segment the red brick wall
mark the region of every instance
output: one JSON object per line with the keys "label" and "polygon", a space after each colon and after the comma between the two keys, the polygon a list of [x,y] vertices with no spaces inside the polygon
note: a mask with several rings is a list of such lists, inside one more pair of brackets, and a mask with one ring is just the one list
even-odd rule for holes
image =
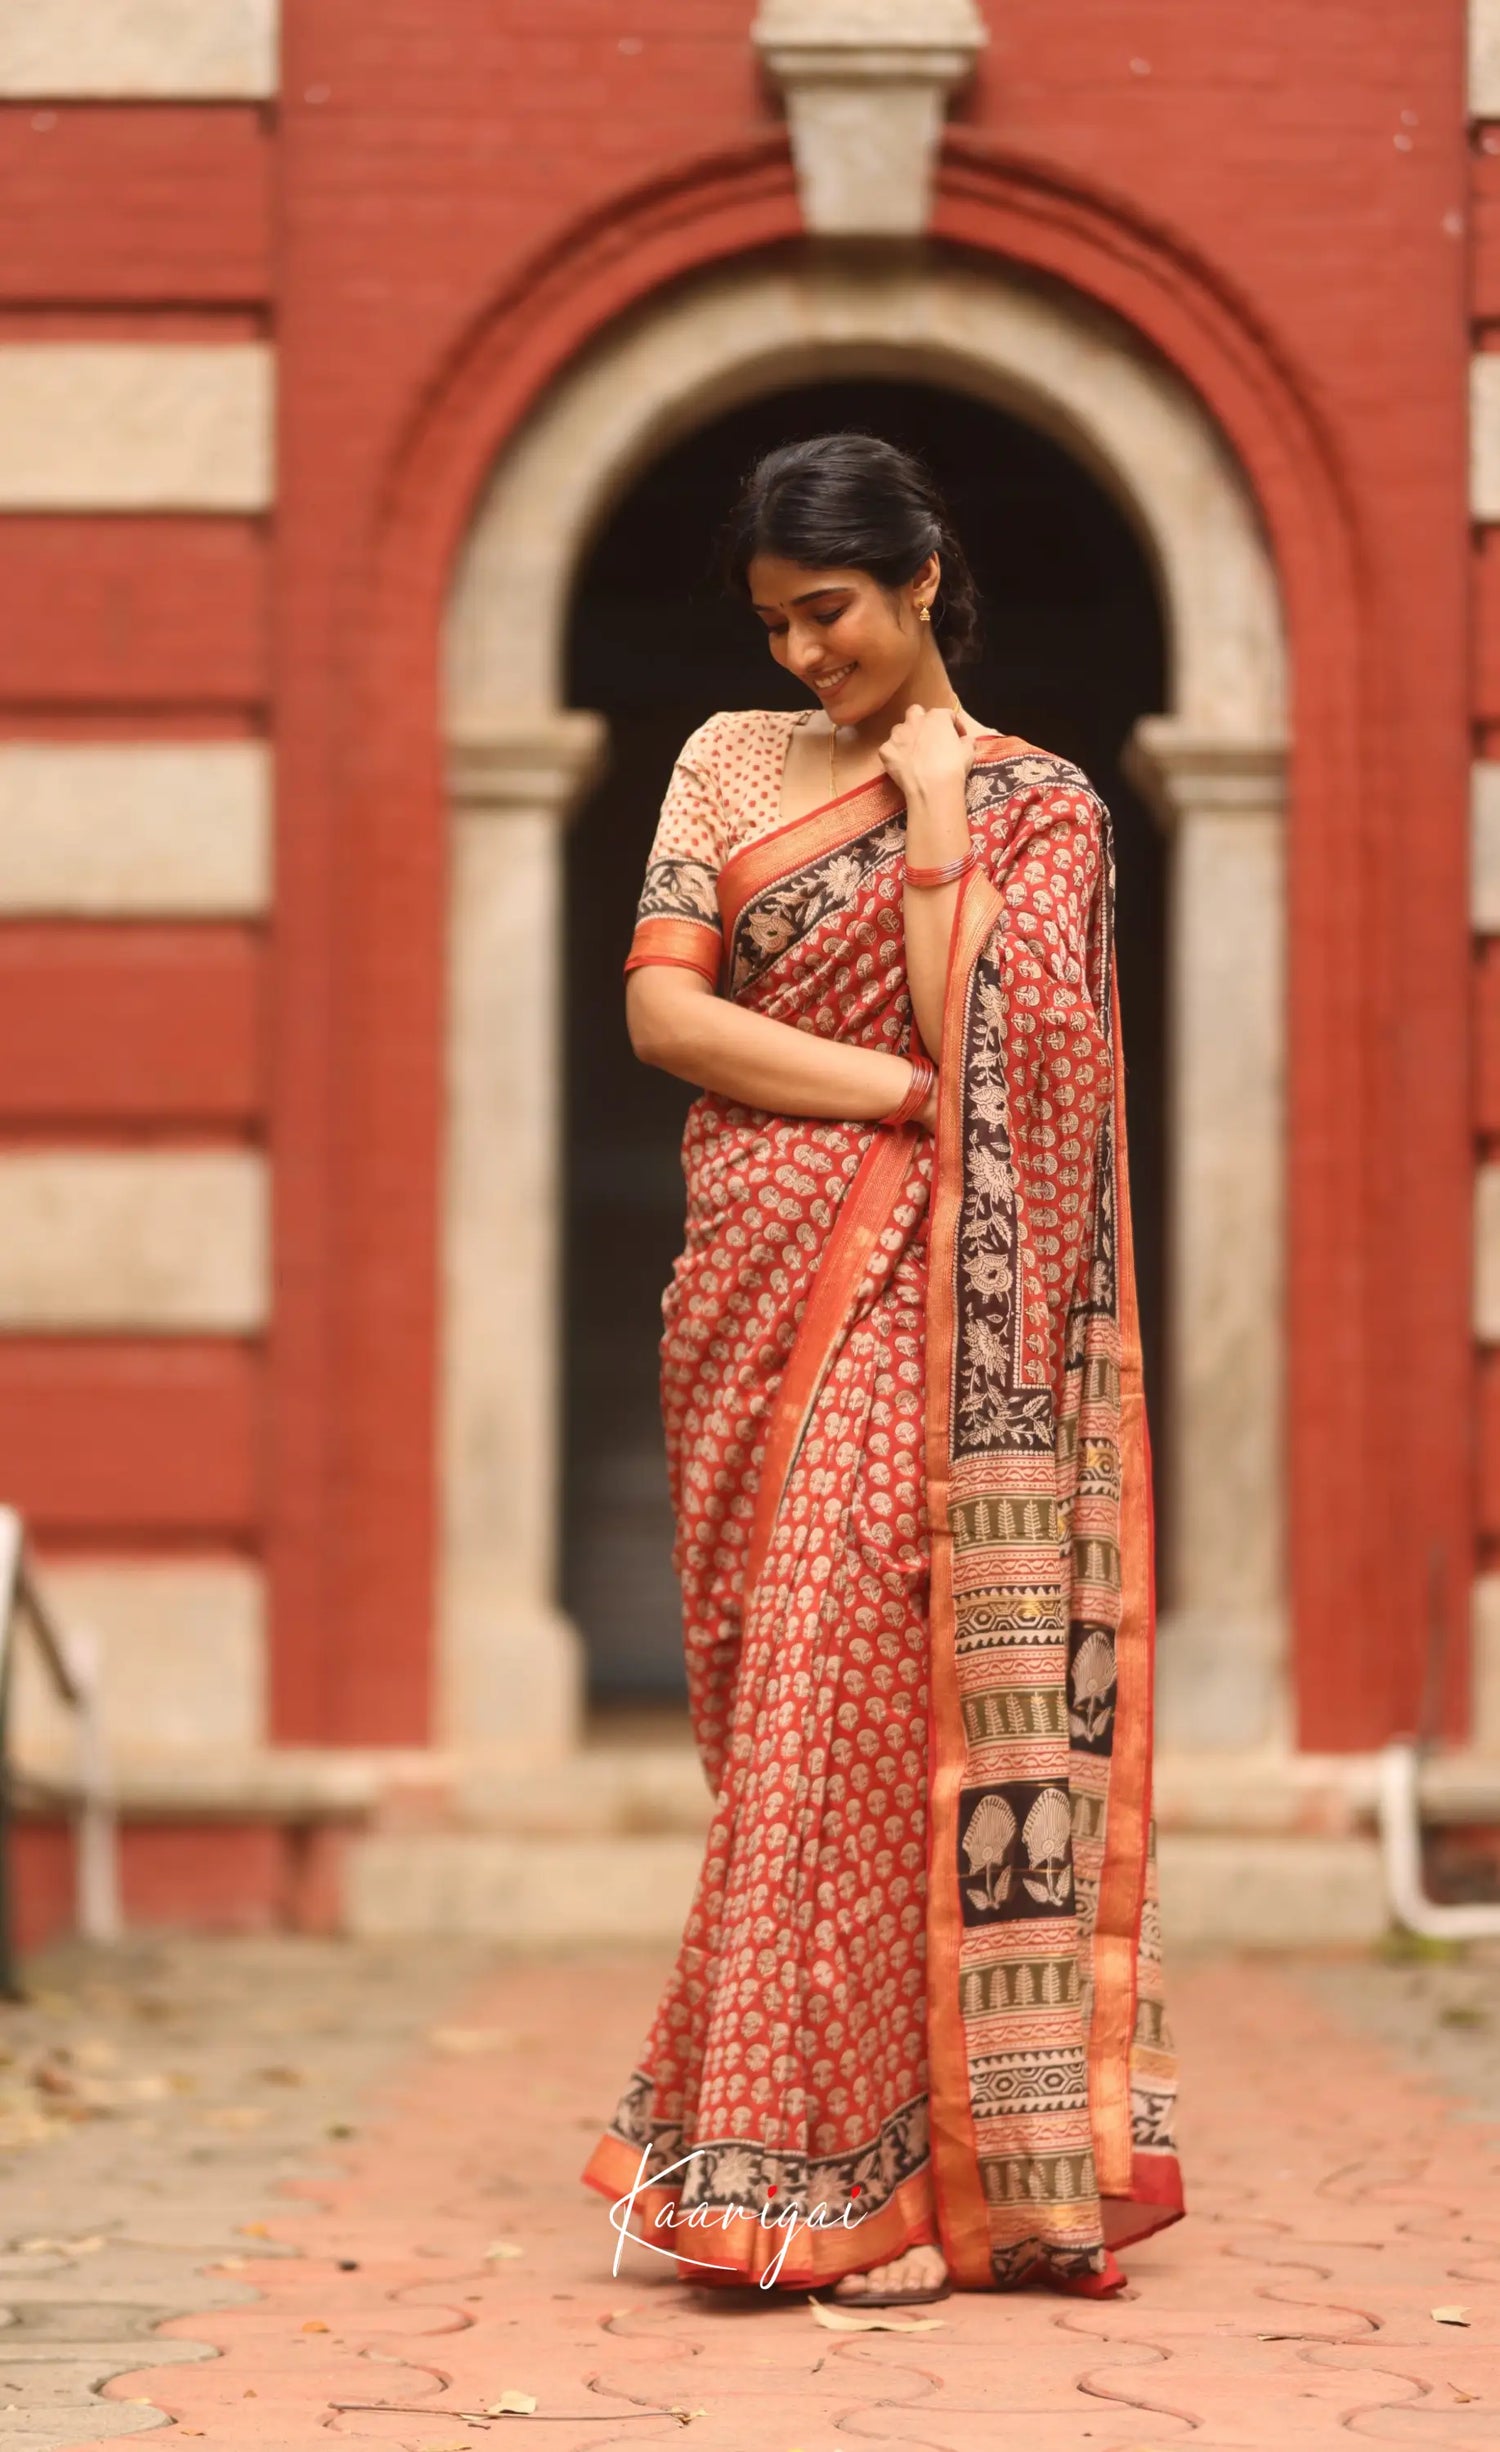
{"label": "red brick wall", "polygon": [[[233,339],[270,327],[275,115],[251,106],[0,104],[0,339]],[[0,734],[52,740],[240,737],[265,730],[271,709],[267,523],[212,515],[12,515],[0,517]],[[264,1138],[266,1123],[266,930],[255,925],[0,920],[0,1141],[38,1144],[201,1143]],[[265,1366],[258,1339],[14,1335],[0,1344],[0,1493],[24,1509],[48,1555],[253,1551],[264,1541]]]}
{"label": "red brick wall", "polygon": [[[631,298],[711,257],[794,237],[795,206],[780,124],[754,73],[741,0],[289,0],[283,94],[275,112],[168,110],[0,110],[0,318],[210,315],[226,332],[265,307],[280,350],[279,500],[269,549],[254,521],[0,520],[0,570],[42,606],[34,622],[0,610],[1,721],[273,723],[279,771],[278,909],[263,982],[210,946],[196,985],[164,939],[97,953],[11,929],[12,958],[90,979],[81,1013],[126,1015],[145,1048],[178,997],[204,1000],[203,1080],[160,1074],[168,1128],[194,1098],[245,1130],[267,1083],[279,1267],[266,1483],[246,1498],[275,1575],[275,1711],[285,1736],[413,1740],[425,1727],[432,1558],[436,1182],[443,850],[435,739],[437,631],[445,579],[472,489],[547,372]],[[1468,275],[1461,0],[1230,0],[1188,11],[1176,0],[993,0],[990,50],[954,135],[939,222],[948,244],[1008,253],[1086,288],[1178,361],[1231,433],[1258,490],[1286,587],[1299,715],[1292,849],[1291,1556],[1304,1736],[1318,1746],[1368,1743],[1411,1716],[1434,1547],[1457,1610],[1472,1561],[1474,1374],[1469,1322],[1470,1008],[1465,826],[1469,672],[1464,420]],[[56,1042],[0,1124],[137,1117],[58,990],[46,1026]],[[58,1363],[50,1403],[83,1441],[87,1398]],[[161,1375],[159,1454],[182,1455],[165,1363]],[[262,1073],[247,1002],[264,993],[270,1018]]]}

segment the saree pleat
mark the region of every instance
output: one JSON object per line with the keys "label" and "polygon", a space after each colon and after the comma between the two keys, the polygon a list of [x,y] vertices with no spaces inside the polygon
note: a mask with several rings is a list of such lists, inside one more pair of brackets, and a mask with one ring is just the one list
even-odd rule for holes
{"label": "saree pleat", "polygon": [[[969,783],[970,822],[985,857],[963,884],[950,959],[937,1134],[770,1116],[709,1095],[694,1102],[684,1139],[688,1234],[664,1304],[663,1395],[693,1728],[715,1801],[703,1867],[680,1952],[637,2068],[584,2173],[688,2279],[822,2283],[933,2240],[965,2286],[1108,2286],[1111,2247],[1176,2218],[1183,2203],[1171,2125],[1176,2072],[1162,2010],[1150,1804],[1150,1478],[1130,1244],[1107,816],[1076,769],[1012,739],[987,740]],[[827,1037],[900,1050],[912,1032],[901,933],[904,812],[884,780],[756,840],[718,878],[725,994]],[[711,937],[675,878],[659,912],[646,899],[632,959],[704,959]]]}

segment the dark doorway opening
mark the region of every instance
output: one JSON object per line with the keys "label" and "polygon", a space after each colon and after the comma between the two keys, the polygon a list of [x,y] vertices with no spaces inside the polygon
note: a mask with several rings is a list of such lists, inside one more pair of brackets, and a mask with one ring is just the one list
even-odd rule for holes
{"label": "dark doorway opening", "polygon": [[610,767],[576,820],[568,848],[568,923],[563,1602],[584,1632],[596,1701],[669,1702],[683,1693],[678,1608],[656,1379],[661,1294],[679,1245],[684,1204],[677,1148],[690,1091],[633,1060],[623,1025],[621,968],[665,780],[684,738],[718,707],[804,705],[807,697],[773,664],[748,610],[721,597],[711,566],[713,540],[741,474],[760,452],[784,440],[854,426],[920,451],[947,494],[984,597],[984,653],[960,678],[965,703],[983,720],[1078,761],[1114,812],[1118,874],[1118,933],[1136,1233],[1148,1391],[1159,1458],[1171,1427],[1162,1414],[1166,871],[1164,843],[1119,768],[1120,751],[1137,717],[1164,705],[1164,643],[1157,594],[1139,541],[1118,506],[1062,446],[1015,418],[963,395],[923,383],[861,380],[813,384],[767,397],[719,419],[670,450],[639,479],[605,526],[578,578],[571,629],[567,703],[602,711],[610,726]]}

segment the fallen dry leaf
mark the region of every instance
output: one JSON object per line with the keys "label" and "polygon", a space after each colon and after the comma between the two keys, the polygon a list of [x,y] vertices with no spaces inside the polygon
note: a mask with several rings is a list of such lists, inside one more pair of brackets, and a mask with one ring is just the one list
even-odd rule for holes
{"label": "fallen dry leaf", "polygon": [[304,2321],[300,2329],[306,2333],[327,2333],[330,2329],[329,2325],[321,2320],[311,2319]]}
{"label": "fallen dry leaf", "polygon": [[1467,2308],[1460,2306],[1435,2307],[1430,2311],[1434,2320],[1446,2324],[1467,2327],[1471,2320]]}
{"label": "fallen dry leaf", "polygon": [[860,2310],[833,2306],[813,2298],[809,2303],[814,2320],[830,2330],[855,2332],[865,2331],[916,2332],[942,2328],[945,2320],[919,2315],[904,2315],[893,2309]]}
{"label": "fallen dry leaf", "polygon": [[515,2243],[503,2240],[497,2240],[490,2243],[485,2250],[486,2259],[492,2261],[519,2258],[524,2252],[521,2246]]}
{"label": "fallen dry leaf", "polygon": [[511,2389],[503,2392],[498,2400],[486,2406],[486,2414],[490,2416],[513,2414],[533,2414],[537,2408],[537,2397],[523,2391]]}
{"label": "fallen dry leaf", "polygon": [[249,2221],[235,2226],[240,2235],[261,2238],[270,2237],[269,2225],[263,2221]]}

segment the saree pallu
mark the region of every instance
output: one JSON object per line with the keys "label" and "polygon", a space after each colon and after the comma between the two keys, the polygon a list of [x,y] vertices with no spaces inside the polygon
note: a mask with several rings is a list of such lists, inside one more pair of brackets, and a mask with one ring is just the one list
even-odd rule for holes
{"label": "saree pallu", "polygon": [[[1175,2063],[1163,2013],[1150,1799],[1153,1616],[1149,1464],[1131,1255],[1107,816],[1077,769],[1015,740],[990,737],[969,777],[969,822],[984,855],[960,888],[946,991],[937,1133],[770,1116],[706,1095],[691,1108],[684,1144],[689,1229],[664,1305],[662,1383],[693,1726],[716,1803],[682,1947],[635,2074],[582,2177],[630,2209],[630,2230],[675,2257],[680,2278],[818,2285],[933,2241],[962,2287],[1006,2287],[1037,2276],[1086,2290],[1115,2278],[1109,2250],[1179,2217],[1183,2200],[1173,2138]],[[901,924],[904,810],[884,778],[748,844],[719,875],[724,992],[753,1009],[822,1035],[899,1053],[912,1041]],[[721,939],[668,902],[642,919],[633,956],[717,967]]]}

